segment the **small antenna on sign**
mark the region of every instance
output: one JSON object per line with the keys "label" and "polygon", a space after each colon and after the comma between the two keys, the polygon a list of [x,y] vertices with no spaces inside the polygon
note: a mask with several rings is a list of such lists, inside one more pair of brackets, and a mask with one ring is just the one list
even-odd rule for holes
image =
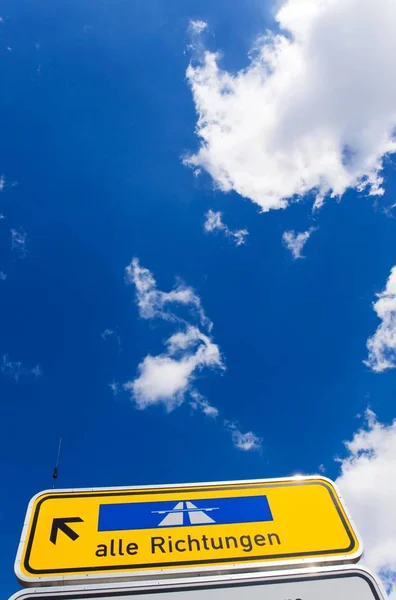
{"label": "small antenna on sign", "polygon": [[62,441],[62,437],[60,437],[59,442],[57,457],[56,463],[54,469],[52,477],[54,481],[53,482],[53,488],[55,488],[56,479],[58,478],[59,464],[60,456]]}

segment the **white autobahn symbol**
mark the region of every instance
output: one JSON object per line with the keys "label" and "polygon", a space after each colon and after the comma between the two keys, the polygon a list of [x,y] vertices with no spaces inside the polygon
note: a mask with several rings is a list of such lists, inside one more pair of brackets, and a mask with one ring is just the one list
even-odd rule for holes
{"label": "white autobahn symbol", "polygon": [[182,501],[177,503],[172,510],[166,510],[150,511],[154,514],[166,514],[167,516],[162,519],[158,526],[175,526],[184,524],[184,514],[188,515],[190,524],[194,525],[199,524],[204,524],[215,523],[215,521],[205,513],[214,510],[218,510],[218,507],[200,509],[191,502],[186,502]]}

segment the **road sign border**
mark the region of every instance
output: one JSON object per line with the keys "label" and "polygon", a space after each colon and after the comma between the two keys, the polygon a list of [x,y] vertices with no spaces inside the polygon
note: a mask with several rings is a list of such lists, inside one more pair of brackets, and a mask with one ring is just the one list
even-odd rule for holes
{"label": "road sign border", "polygon": [[233,574],[227,575],[210,576],[171,580],[158,582],[136,582],[132,585],[108,583],[99,585],[79,586],[62,586],[33,589],[25,589],[14,594],[9,600],[54,600],[58,598],[62,600],[104,600],[111,594],[113,598],[117,596],[121,600],[127,595],[151,594],[174,591],[186,591],[197,589],[229,588],[237,585],[246,586],[281,583],[349,577],[360,577],[368,583],[376,600],[386,600],[387,596],[382,584],[372,572],[365,567],[358,566],[354,567],[341,566],[336,568],[332,567],[287,570],[279,572],[272,571],[266,574],[260,573],[237,575]]}
{"label": "road sign border", "polygon": [[[343,501],[342,497],[335,483],[322,475],[314,476],[296,476],[281,478],[178,484],[166,484],[141,486],[75,489],[44,490],[35,495],[29,503],[15,562],[15,573],[18,580],[22,585],[31,586],[36,585],[49,586],[54,581],[61,581],[70,585],[78,581],[111,579],[120,581],[130,578],[149,577],[153,579],[168,578],[177,573],[181,577],[187,577],[191,574],[218,571],[271,570],[275,567],[286,569],[291,565],[301,566],[308,563],[321,564],[333,564],[352,563],[358,561],[363,551],[363,544]],[[356,550],[353,554],[314,558],[312,553],[301,553],[285,554],[282,559],[268,563],[260,563],[260,558],[264,561],[268,559],[268,555],[253,560],[246,556],[246,563],[241,564],[239,557],[234,564],[235,559],[208,559],[200,561],[186,561],[182,563],[159,563],[153,566],[143,564],[136,566],[91,567],[79,568],[84,575],[77,574],[78,568],[63,570],[64,574],[57,576],[62,570],[33,570],[28,564],[40,503],[35,508],[35,513],[32,520],[32,514],[36,501],[43,496],[42,502],[53,496],[57,497],[61,494],[75,496],[79,493],[83,496],[103,494],[105,496],[139,493],[144,494],[148,492],[163,494],[167,490],[171,493],[178,489],[185,490],[197,488],[201,491],[210,490],[217,486],[231,488],[241,486],[245,489],[250,485],[254,487],[284,484],[291,485],[297,483],[305,485],[320,483],[327,489],[337,510],[351,543],[348,548],[330,551],[316,551],[316,554],[324,553],[349,552],[354,546],[353,533],[357,539]],[[28,548],[25,556],[24,567],[33,576],[26,576],[20,569],[24,544],[28,537]],[[177,568],[164,571],[160,568],[173,566]],[[333,489],[343,510],[340,511]],[[294,561],[289,561],[292,556],[299,557]],[[52,573],[56,573],[52,579],[47,576]],[[127,568],[137,570],[125,572]],[[301,558],[304,554],[310,558]],[[190,567],[197,564],[202,566]],[[213,566],[217,561],[218,565]]]}

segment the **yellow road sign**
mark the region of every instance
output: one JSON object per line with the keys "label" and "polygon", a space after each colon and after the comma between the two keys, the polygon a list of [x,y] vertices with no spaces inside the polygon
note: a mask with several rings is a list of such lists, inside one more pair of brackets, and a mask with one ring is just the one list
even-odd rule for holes
{"label": "yellow road sign", "polygon": [[121,580],[136,577],[154,578],[209,571],[272,568],[292,565],[356,562],[362,554],[361,544],[332,481],[322,477],[300,478],[131,488],[45,491],[34,497],[29,506],[15,567],[17,577],[23,585],[48,585],[60,582],[72,584],[87,579],[101,581],[111,578]]}

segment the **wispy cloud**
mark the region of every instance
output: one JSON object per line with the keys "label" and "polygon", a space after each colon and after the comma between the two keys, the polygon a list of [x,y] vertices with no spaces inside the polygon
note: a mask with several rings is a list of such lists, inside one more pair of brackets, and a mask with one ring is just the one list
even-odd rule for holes
{"label": "wispy cloud", "polygon": [[302,254],[303,248],[313,232],[317,229],[312,227],[306,231],[298,233],[293,230],[285,231],[282,237],[282,241],[285,246],[291,253],[294,260],[305,258]]}
{"label": "wispy cloud", "polygon": [[390,592],[393,592],[392,598],[396,598],[396,515],[395,511],[396,493],[396,420],[388,425],[380,423],[374,413],[368,409],[365,418],[365,425],[354,434],[351,441],[345,443],[346,456],[339,460],[341,467],[341,474],[337,482],[347,506],[351,513],[365,544],[364,563],[382,577]]}
{"label": "wispy cloud", "polygon": [[[199,151],[185,158],[185,164],[208,171],[218,189],[227,192],[234,191],[258,204],[262,210],[280,209],[310,193],[318,208],[328,196],[339,198],[350,188],[372,195],[383,195],[383,158],[396,150],[395,128],[396,124],[396,82],[394,74],[396,3],[388,0],[335,0],[323,2],[316,0],[284,0],[277,4],[275,33],[267,32],[258,38],[250,53],[247,66],[235,73],[220,68],[221,54],[207,51],[197,52],[187,70],[187,78],[192,91],[198,118],[196,130],[200,143]],[[382,40],[373,46],[372,40]]]}
{"label": "wispy cloud", "polygon": [[115,335],[115,331],[107,328],[107,329],[104,330],[101,335],[102,339],[106,340],[108,338],[114,335]]}
{"label": "wispy cloud", "polygon": [[201,20],[190,20],[189,25],[189,27],[190,33],[195,34],[199,34],[206,30],[208,26],[207,23]]}
{"label": "wispy cloud", "polygon": [[201,20],[190,20],[188,28],[189,38],[190,42],[187,46],[186,50],[194,53],[198,52],[203,52],[204,49],[202,41],[202,33],[208,29],[208,24]]}
{"label": "wispy cloud", "polygon": [[121,339],[117,332],[115,330],[108,328],[106,328],[101,334],[101,338],[106,341],[107,340],[113,338],[117,343],[119,351],[121,351]]}
{"label": "wispy cloud", "polygon": [[114,381],[109,384],[108,385],[112,392],[114,396],[118,395],[121,391],[121,387],[119,383],[115,381]]}
{"label": "wispy cloud", "polygon": [[16,182],[8,181],[3,173],[0,176],[0,192],[6,191],[6,190],[14,187],[19,184]]}
{"label": "wispy cloud", "polygon": [[225,421],[225,424],[231,433],[232,440],[235,447],[240,450],[246,451],[250,451],[261,450],[262,446],[262,440],[255,434],[251,431],[244,433],[241,431],[236,423]]}
{"label": "wispy cloud", "polygon": [[36,366],[31,369],[30,368],[30,373],[35,376],[34,377],[38,378],[42,376],[43,374],[43,372],[40,366],[41,365],[36,365]]}
{"label": "wispy cloud", "polygon": [[383,212],[390,218],[394,218],[394,215],[392,211],[396,208],[396,202],[389,205],[385,206],[384,205]]}
{"label": "wispy cloud", "polygon": [[210,209],[205,216],[204,228],[206,232],[210,232],[219,231],[223,232],[226,237],[231,238],[234,242],[237,247],[245,243],[245,239],[248,234],[247,229],[241,229],[233,231],[223,222],[222,217],[222,211],[214,211]]}
{"label": "wispy cloud", "polygon": [[200,410],[207,416],[212,418],[216,418],[219,414],[219,410],[215,407],[210,404],[206,398],[195,389],[190,389],[190,395],[191,399],[190,402],[190,406],[195,410]]}
{"label": "wispy cloud", "polygon": [[3,281],[7,279],[7,275],[4,271],[0,271],[0,280]]}
{"label": "wispy cloud", "polygon": [[21,258],[25,258],[27,255],[27,248],[28,238],[26,232],[21,228],[17,229],[11,229],[10,234],[11,232],[11,248],[19,253]]}
{"label": "wispy cloud", "polygon": [[381,321],[374,335],[367,340],[367,347],[369,352],[367,361],[364,362],[371,369],[376,372],[380,372],[396,367],[396,265],[392,269],[383,292],[377,294],[378,299],[373,305],[373,309],[377,314]]}
{"label": "wispy cloud", "polygon": [[[138,366],[136,377],[125,383],[122,388],[129,392],[132,400],[138,409],[143,410],[151,406],[162,405],[167,412],[173,411],[187,401],[194,410],[198,410],[208,417],[214,418],[219,416],[219,410],[208,401],[197,389],[197,376],[206,371],[225,371],[225,363],[219,347],[214,341],[211,333],[213,324],[206,316],[199,297],[193,289],[180,282],[169,292],[160,291],[152,274],[148,269],[141,267],[138,260],[134,259],[126,270],[126,282],[135,284],[139,314],[146,319],[160,318],[174,323],[178,330],[165,340],[163,353],[155,355],[148,354]],[[260,439],[251,432],[243,434],[235,424],[223,420],[223,424],[230,432],[235,447],[244,451],[256,449],[260,444]],[[176,313],[185,307],[193,308],[188,320]],[[120,391],[117,383],[114,388],[110,385],[113,393]]]}
{"label": "wispy cloud", "polygon": [[36,365],[36,366],[32,368],[28,368],[24,367],[20,361],[11,361],[8,355],[3,355],[2,359],[1,370],[4,375],[11,377],[18,383],[21,378],[27,378],[32,377],[37,379],[43,375],[40,365]]}
{"label": "wispy cloud", "polygon": [[158,318],[173,321],[181,321],[182,319],[176,315],[174,307],[184,306],[195,310],[199,316],[202,325],[211,328],[211,322],[207,318],[202,308],[200,299],[191,287],[187,286],[179,280],[170,292],[164,292],[157,289],[157,284],[152,274],[148,269],[141,267],[138,259],[134,258],[126,268],[126,273],[125,278],[127,283],[135,285],[137,298],[137,302],[140,316],[145,319],[149,319]]}

